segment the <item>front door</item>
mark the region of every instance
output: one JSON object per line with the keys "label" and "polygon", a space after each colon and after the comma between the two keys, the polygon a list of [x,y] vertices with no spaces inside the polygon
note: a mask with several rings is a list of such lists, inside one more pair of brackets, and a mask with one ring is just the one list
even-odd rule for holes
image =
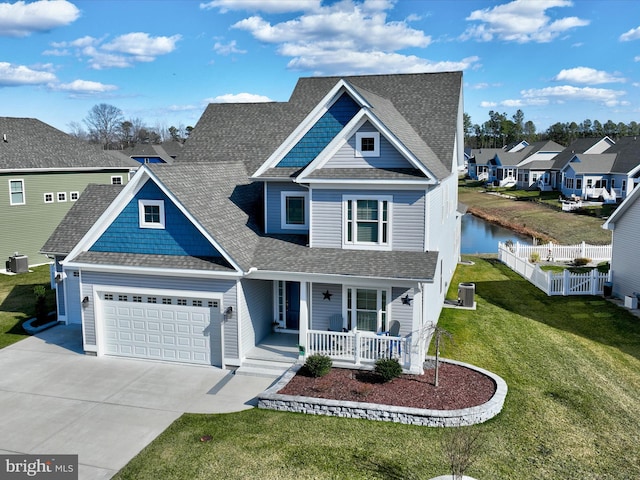
{"label": "front door", "polygon": [[286,321],[286,329],[295,330],[299,330],[300,306],[300,282],[292,282],[286,281],[286,316],[285,314]]}

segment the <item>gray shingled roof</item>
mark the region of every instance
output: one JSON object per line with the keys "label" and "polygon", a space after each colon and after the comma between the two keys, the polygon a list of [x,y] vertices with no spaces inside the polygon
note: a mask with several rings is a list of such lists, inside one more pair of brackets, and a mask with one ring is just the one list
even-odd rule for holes
{"label": "gray shingled roof", "polygon": [[105,151],[98,147],[75,138],[37,119],[27,118],[0,117],[0,170],[51,170],[125,168],[138,167],[139,163],[116,151]]}
{"label": "gray shingled roof", "polygon": [[123,185],[95,184],[89,184],[51,235],[40,251],[46,254],[68,254],[84,236],[121,191],[122,191]]}
{"label": "gray shingled roof", "polygon": [[640,165],[640,141],[635,137],[624,137],[617,139],[615,145],[611,146],[605,153],[616,153],[616,159],[611,170],[612,173],[621,173],[626,174]]}
{"label": "gray shingled roof", "polygon": [[408,168],[377,168],[373,169],[363,168],[322,168],[312,172],[308,177],[312,179],[337,179],[378,180],[384,179],[391,180],[395,180],[399,179],[410,180],[425,179],[424,173],[418,169]]}
{"label": "gray shingled roof", "polygon": [[616,158],[616,154],[605,153],[603,154],[586,154],[582,153],[574,155],[580,160],[568,164],[576,173],[583,174],[589,174],[608,173],[610,172]]}
{"label": "gray shingled roof", "polygon": [[288,102],[249,104],[210,104],[198,122],[185,146],[181,161],[194,162],[240,161],[245,163],[250,176],[257,170],[340,80],[344,79],[371,101],[374,111],[411,150],[440,178],[450,173],[453,160],[459,101],[462,85],[462,72],[441,73],[300,78]]}
{"label": "gray shingled roof", "polygon": [[189,270],[193,269],[209,271],[234,272],[234,270],[222,257],[199,257],[170,255],[144,254],[137,254],[113,252],[93,252],[89,251],[80,253],[74,260],[75,262],[92,264],[97,265],[114,265],[126,267],[135,267],[158,268],[181,269]]}

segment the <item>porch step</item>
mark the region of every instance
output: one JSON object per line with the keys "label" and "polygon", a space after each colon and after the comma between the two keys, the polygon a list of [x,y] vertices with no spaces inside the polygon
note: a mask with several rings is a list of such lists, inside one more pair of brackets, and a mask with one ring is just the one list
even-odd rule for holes
{"label": "porch step", "polygon": [[264,377],[277,378],[281,376],[296,362],[293,358],[291,361],[278,361],[247,358],[239,368],[235,370],[235,375],[253,376]]}

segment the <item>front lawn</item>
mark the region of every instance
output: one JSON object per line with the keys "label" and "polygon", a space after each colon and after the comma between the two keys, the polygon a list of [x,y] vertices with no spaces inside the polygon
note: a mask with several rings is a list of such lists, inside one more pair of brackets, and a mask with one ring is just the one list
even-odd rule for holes
{"label": "front lawn", "polygon": [[47,303],[51,311],[55,310],[55,292],[50,289],[50,283],[49,264],[36,267],[31,267],[30,272],[16,275],[0,275],[0,349],[28,336],[21,326],[24,321],[35,316],[35,298],[33,290],[36,285],[42,285],[46,287]]}
{"label": "front lawn", "polygon": [[[478,479],[627,479],[640,477],[640,319],[599,297],[548,297],[497,261],[472,257],[476,265],[458,267],[450,292],[453,298],[459,282],[475,282],[477,311],[444,309],[440,324],[454,335],[454,342],[445,344],[443,355],[487,368],[506,380],[509,390],[503,412],[485,424],[471,427],[482,434],[482,447],[476,463],[466,473]],[[311,479],[426,479],[448,472],[440,446],[443,429],[268,411],[254,409],[234,414],[182,416],[117,474],[115,479],[206,479],[210,478]],[[201,442],[203,435],[211,435],[211,441]]]}

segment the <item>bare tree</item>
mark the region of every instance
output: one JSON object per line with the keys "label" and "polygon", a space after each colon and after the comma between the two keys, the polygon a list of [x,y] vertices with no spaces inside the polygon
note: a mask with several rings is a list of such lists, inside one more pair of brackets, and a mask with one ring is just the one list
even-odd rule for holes
{"label": "bare tree", "polygon": [[84,121],[89,131],[89,135],[91,140],[102,145],[104,149],[110,148],[118,139],[118,133],[123,120],[123,115],[121,110],[115,106],[102,103],[94,106],[89,112]]}
{"label": "bare tree", "polygon": [[73,121],[67,125],[68,129],[68,134],[80,140],[87,141],[89,136],[82,126],[82,125],[77,122]]}
{"label": "bare tree", "polygon": [[475,461],[482,444],[482,440],[480,430],[476,427],[462,427],[461,426],[448,428],[444,433],[442,439],[442,449],[450,469],[453,478],[457,480],[463,478],[466,471]]}

